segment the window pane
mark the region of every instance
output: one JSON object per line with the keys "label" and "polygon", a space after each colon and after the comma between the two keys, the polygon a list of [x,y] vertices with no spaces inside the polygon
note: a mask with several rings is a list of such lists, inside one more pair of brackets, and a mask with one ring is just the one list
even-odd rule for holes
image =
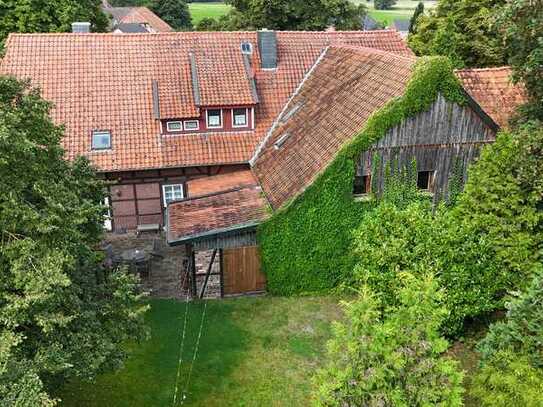
{"label": "window pane", "polygon": [[107,149],[111,148],[111,142],[110,133],[108,132],[93,132],[92,137],[92,146],[91,144],[92,149]]}
{"label": "window pane", "polygon": [[417,187],[422,190],[429,190],[431,187],[432,179],[432,175],[433,175],[431,171],[420,171],[418,172],[417,181]]}
{"label": "window pane", "polygon": [[199,122],[195,120],[190,120],[192,121],[185,121],[184,124],[185,130],[198,130],[199,128]]}
{"label": "window pane", "polygon": [[168,131],[181,131],[182,129],[182,123],[179,121],[173,121],[167,123],[167,127]]}
{"label": "window pane", "polygon": [[208,123],[207,123],[209,127],[219,127],[222,125],[221,120],[221,111],[219,110],[208,110]]}
{"label": "window pane", "polygon": [[233,113],[234,117],[234,125],[237,126],[243,126],[247,125],[247,110],[245,109],[234,109]]}
{"label": "window pane", "polygon": [[165,205],[175,200],[178,200],[183,199],[183,185],[181,184],[173,184],[171,185],[164,185],[163,187],[164,197],[164,201]]}

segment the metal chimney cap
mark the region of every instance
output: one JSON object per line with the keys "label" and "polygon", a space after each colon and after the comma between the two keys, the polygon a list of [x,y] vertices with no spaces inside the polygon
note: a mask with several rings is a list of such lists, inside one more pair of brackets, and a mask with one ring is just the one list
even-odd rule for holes
{"label": "metal chimney cap", "polygon": [[72,32],[75,33],[90,33],[91,23],[89,22],[75,22],[73,23],[72,24]]}

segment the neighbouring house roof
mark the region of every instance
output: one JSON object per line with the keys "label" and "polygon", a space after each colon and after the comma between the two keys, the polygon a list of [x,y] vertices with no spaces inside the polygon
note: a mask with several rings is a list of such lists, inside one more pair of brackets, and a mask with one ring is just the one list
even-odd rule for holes
{"label": "neighbouring house roof", "polygon": [[116,25],[115,29],[120,31],[123,33],[147,33],[149,32],[147,28],[143,24],[139,23],[123,23]]}
{"label": "neighbouring house roof", "polygon": [[[103,7],[103,12],[110,14],[115,21],[115,26],[122,31],[128,33],[134,31],[125,31],[119,26],[126,24],[146,24],[152,32],[172,32],[173,30],[169,25],[149,9],[146,7]],[[147,33],[149,30],[145,29]]]}
{"label": "neighbouring house roof", "polygon": [[396,30],[400,32],[409,32],[410,26],[410,20],[402,19],[396,19],[394,20],[393,21],[393,25]]}
{"label": "neighbouring house roof", "polygon": [[517,107],[528,101],[526,90],[522,84],[513,84],[511,80],[512,71],[510,67],[499,67],[497,68],[471,69],[456,70],[456,73],[466,90],[471,96],[492,119],[502,127],[507,127],[509,119],[513,116]]}
{"label": "neighbouring house roof", "polygon": [[[195,196],[181,201],[170,203],[168,207],[168,243],[183,243],[208,236],[254,227],[268,216],[267,204],[260,187],[249,169],[237,174],[224,174],[189,182],[189,191],[194,190],[198,183],[200,192],[209,189],[213,189],[217,192]],[[233,177],[238,181],[236,186]]]}
{"label": "neighbouring house roof", "polygon": [[[30,78],[33,85],[40,87],[43,97],[53,102],[52,117],[56,123],[65,125],[66,129],[62,143],[70,160],[79,155],[87,156],[101,171],[118,171],[186,166],[247,163],[285,104],[324,49],[331,45],[370,47],[406,56],[414,55],[394,30],[349,32],[277,32],[278,66],[271,70],[261,69],[260,57],[256,32],[197,32],[123,35],[105,34],[11,34],[5,45],[5,54],[0,63],[0,74],[11,74],[21,79]],[[214,132],[177,136],[160,136],[160,122],[154,114],[153,82],[158,85],[158,112],[161,118],[197,117],[200,113],[194,90],[197,82],[201,104],[231,105],[256,104],[256,128],[252,131],[222,133]],[[90,151],[92,130],[111,130],[112,149],[107,151]],[[240,53],[241,42],[252,42],[254,51],[248,58]],[[252,86],[256,85],[257,101]]]}
{"label": "neighbouring house roof", "polygon": [[362,24],[362,29],[367,31],[372,30],[376,30],[380,28],[380,26],[378,22],[370,16],[369,15],[365,15]]}
{"label": "neighbouring house roof", "polygon": [[263,144],[262,148],[253,164],[253,169],[271,205],[275,209],[307,188],[332,160],[343,145],[354,137],[363,127],[369,117],[393,98],[401,96],[412,73],[415,58],[388,53],[366,48],[340,47],[330,47],[302,87],[290,102]]}

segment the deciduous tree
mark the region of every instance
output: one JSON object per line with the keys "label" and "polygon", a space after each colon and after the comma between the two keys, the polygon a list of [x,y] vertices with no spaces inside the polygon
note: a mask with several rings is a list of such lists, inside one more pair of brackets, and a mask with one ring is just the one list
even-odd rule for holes
{"label": "deciduous tree", "polygon": [[185,0],[155,0],[152,6],[153,11],[163,20],[173,28],[179,30],[186,30],[192,28],[191,16],[187,4]]}
{"label": "deciduous tree", "polygon": [[499,11],[505,4],[507,0],[440,0],[436,8],[418,19],[415,32],[408,37],[409,45],[417,55],[445,55],[450,57],[457,67],[475,67],[500,66],[507,63],[507,56],[499,35],[499,30],[495,23]]}
{"label": "deciduous tree", "polygon": [[[236,9],[228,16],[238,24],[237,29],[258,29],[265,28],[279,30],[323,30],[333,25],[337,29],[360,29],[366,10],[365,6],[361,5],[356,6],[350,0],[315,0],[310,2],[303,0],[271,0],[267,1],[253,0],[226,0]],[[232,24],[226,23],[227,29],[231,28]]]}
{"label": "deciduous tree", "polygon": [[0,404],[10,406],[40,406],[54,403],[47,394],[63,380],[74,377],[92,379],[97,373],[121,366],[125,355],[122,345],[128,340],[141,338],[144,333],[142,315],[145,309],[136,293],[136,280],[122,272],[109,272],[100,265],[103,257],[96,249],[102,237],[102,225],[105,208],[99,203],[104,196],[104,186],[86,159],[67,162],[60,144],[64,129],[53,124],[49,116],[50,104],[41,99],[38,91],[12,78],[0,77]]}
{"label": "deciduous tree", "polygon": [[108,19],[101,9],[101,0],[4,0],[0,2],[0,41],[3,41],[9,33],[16,32],[67,32],[71,31],[71,23],[78,21],[91,22],[93,31],[101,32],[106,30],[108,26]]}

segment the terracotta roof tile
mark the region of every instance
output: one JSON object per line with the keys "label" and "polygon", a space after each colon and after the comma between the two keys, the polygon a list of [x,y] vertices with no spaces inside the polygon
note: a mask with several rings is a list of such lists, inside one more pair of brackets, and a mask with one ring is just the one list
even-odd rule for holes
{"label": "terracotta roof tile", "polygon": [[190,198],[186,200],[171,203],[168,207],[168,241],[170,242],[181,239],[193,238],[203,234],[250,225],[264,220],[268,214],[266,201],[259,186],[249,170],[237,173],[220,175],[200,180],[192,181],[192,188],[189,184],[189,193],[196,191],[216,191],[213,193]]}
{"label": "terracotta roof tile", "polygon": [[517,107],[527,102],[527,95],[524,86],[520,84],[512,84],[511,77],[512,72],[510,67],[500,67],[498,68],[472,69],[465,69],[456,71],[457,75],[463,84],[466,90],[481,107],[496,123],[502,127],[507,127],[509,119],[513,116]]}
{"label": "terracotta roof tile", "polygon": [[[328,165],[343,145],[359,132],[370,115],[383,106],[391,99],[402,95],[412,72],[415,59],[365,48],[343,47],[330,47],[302,87],[299,92],[291,101],[268,138],[254,163],[253,168],[270,203],[274,209],[280,207],[284,202],[302,192]],[[296,112],[290,115],[291,110]]]}
{"label": "terracotta roof tile", "polygon": [[[0,62],[0,73],[13,75],[19,78],[31,78],[33,84],[41,88],[43,96],[54,103],[53,116],[55,122],[66,125],[66,133],[63,143],[68,159],[85,154],[101,171],[111,171],[248,162],[256,147],[302,79],[326,46],[339,44],[371,47],[404,55],[413,55],[396,32],[384,30],[361,32],[278,32],[278,69],[261,70],[256,32],[232,32],[210,33],[198,32],[147,34],[13,34],[7,40],[4,57]],[[198,117],[200,112],[194,101],[189,53],[195,53],[202,96],[205,102],[227,105],[253,103],[240,46],[243,41],[251,41],[255,50],[250,60],[259,100],[255,110],[256,126],[255,131],[171,136],[161,136],[159,124],[153,113],[152,82],[158,81],[161,118]],[[109,129],[112,135],[112,150],[105,152],[92,152],[90,148],[92,130]]]}

